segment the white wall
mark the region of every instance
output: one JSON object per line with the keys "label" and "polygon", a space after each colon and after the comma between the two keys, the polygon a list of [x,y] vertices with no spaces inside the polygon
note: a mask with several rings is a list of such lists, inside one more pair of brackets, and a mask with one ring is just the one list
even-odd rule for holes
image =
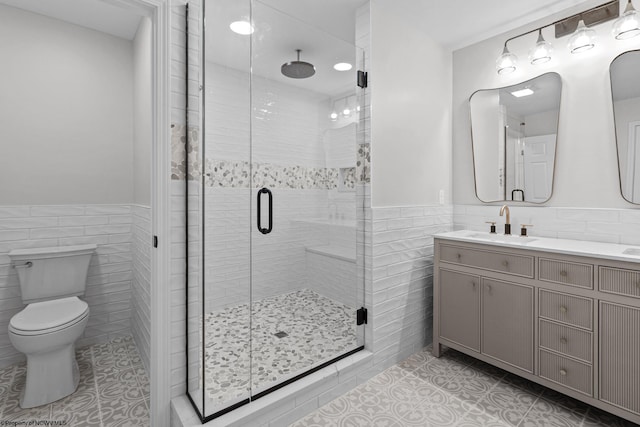
{"label": "white wall", "polygon": [[133,41],[133,116],[134,120],[133,137],[133,197],[136,204],[133,208],[132,243],[131,247],[133,264],[131,330],[145,368],[149,372],[150,363],[151,299],[151,211],[150,207],[151,199],[152,120],[152,25],[149,18],[143,16]]}
{"label": "white wall", "polygon": [[2,155],[0,159],[0,192],[3,204],[129,203],[133,199],[131,143],[133,133],[132,120],[132,51],[131,42],[88,29],[5,6],[0,6],[0,50],[4,58],[0,83],[0,116],[2,120]]}
{"label": "white wall", "polygon": [[133,115],[134,119],[133,138],[133,196],[135,203],[150,206],[151,178],[152,116],[152,83],[151,79],[152,73],[152,25],[149,18],[143,16],[133,42]]}
{"label": "white wall", "polygon": [[[543,31],[545,38],[555,46],[554,58],[550,63],[539,66],[530,65],[526,59],[530,47],[534,45],[537,35],[531,34],[509,42],[509,49],[520,58],[517,71],[511,74],[500,76],[495,71],[495,61],[501,51],[506,39],[571,14],[563,13],[532,24],[524,28],[495,37],[454,52],[453,61],[453,180],[454,202],[458,204],[480,204],[474,194],[473,169],[469,127],[468,98],[475,90],[502,87],[521,82],[550,71],[556,72],[561,76],[563,84],[558,137],[554,190],[548,206],[609,207],[630,207],[620,196],[614,133],[611,94],[608,69],[611,60],[623,51],[640,48],[640,38],[617,42],[610,34],[611,22],[594,27],[598,34],[598,45],[593,50],[578,55],[569,53],[566,47],[568,36],[556,40],[553,35],[553,26]],[[576,13],[590,6],[582,6]]]}
{"label": "white wall", "polygon": [[371,0],[371,79],[375,88],[372,92],[371,171],[372,205],[376,207],[439,204],[439,190],[444,189],[446,200],[450,199],[451,123],[451,55],[433,41],[419,28],[407,20],[395,2],[387,0]]}

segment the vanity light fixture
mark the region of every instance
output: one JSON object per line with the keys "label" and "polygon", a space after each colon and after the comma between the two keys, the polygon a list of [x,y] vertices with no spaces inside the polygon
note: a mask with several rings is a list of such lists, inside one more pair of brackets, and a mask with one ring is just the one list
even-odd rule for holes
{"label": "vanity light fixture", "polygon": [[585,26],[584,20],[581,19],[578,24],[576,31],[572,34],[569,40],[568,46],[572,54],[584,52],[591,49],[595,46],[596,37],[595,30],[589,28]]}
{"label": "vanity light fixture", "polygon": [[238,34],[243,35],[249,35],[253,33],[254,32],[254,28],[252,24],[248,21],[244,20],[239,20],[241,21],[235,21],[230,24],[229,27],[232,31]]}
{"label": "vanity light fixture", "polygon": [[537,41],[535,46],[531,50],[529,54],[529,59],[531,64],[536,65],[548,62],[551,60],[551,56],[553,52],[553,46],[548,42],[544,38],[542,34],[542,29],[538,29],[539,33]]}
{"label": "vanity light fixture", "polygon": [[634,8],[631,0],[628,0],[628,2],[624,12],[614,23],[612,32],[615,39],[620,40],[628,39],[640,35],[640,16]]}
{"label": "vanity light fixture", "polygon": [[517,56],[509,51],[507,47],[507,41],[505,43],[503,51],[496,61],[496,68],[499,75],[507,74],[511,73],[515,71],[517,67]]}
{"label": "vanity light fixture", "polygon": [[334,122],[340,119],[347,119],[353,116],[354,111],[359,113],[360,108],[357,104],[357,99],[356,95],[348,95],[338,98],[332,100],[332,108],[329,117],[330,121]]}
{"label": "vanity light fixture", "polygon": [[[516,70],[517,56],[508,50],[507,45],[510,41],[538,31],[538,37],[536,42],[529,52],[529,60],[532,65],[538,65],[548,62],[552,59],[553,45],[543,38],[542,30],[551,26],[555,26],[555,38],[570,35],[568,47],[572,53],[579,53],[594,48],[596,39],[595,31],[589,27],[618,18],[619,14],[619,0],[612,0],[608,2],[572,16],[554,22],[510,38],[505,42],[503,51],[496,61],[496,69],[499,75],[510,73]],[[640,34],[640,17],[631,4],[631,0],[629,0],[624,13],[616,22],[614,26],[614,36],[618,39],[629,38]]]}

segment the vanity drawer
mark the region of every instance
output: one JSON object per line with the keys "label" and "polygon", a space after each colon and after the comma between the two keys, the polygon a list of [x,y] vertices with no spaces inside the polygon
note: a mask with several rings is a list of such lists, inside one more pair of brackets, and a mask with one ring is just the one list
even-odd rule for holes
{"label": "vanity drawer", "polygon": [[544,350],[540,350],[540,371],[539,376],[551,381],[565,386],[585,394],[592,396],[593,381],[592,376],[592,366],[587,364],[548,352]]}
{"label": "vanity drawer", "polygon": [[539,315],[544,318],[592,330],[593,299],[581,297],[566,294],[553,292],[546,290],[540,289],[539,294]]}
{"label": "vanity drawer", "polygon": [[539,324],[539,344],[540,346],[581,360],[588,363],[592,363],[592,333],[584,330],[563,325],[540,319]]}
{"label": "vanity drawer", "polygon": [[543,281],[593,289],[593,265],[556,260],[541,258],[539,260],[539,279]]}
{"label": "vanity drawer", "polygon": [[640,298],[640,271],[601,266],[599,269],[599,285],[600,291],[610,293]]}
{"label": "vanity drawer", "polygon": [[529,256],[523,256],[506,253],[481,250],[445,245],[440,245],[440,260],[451,263],[516,275],[533,278],[534,266],[534,258]]}

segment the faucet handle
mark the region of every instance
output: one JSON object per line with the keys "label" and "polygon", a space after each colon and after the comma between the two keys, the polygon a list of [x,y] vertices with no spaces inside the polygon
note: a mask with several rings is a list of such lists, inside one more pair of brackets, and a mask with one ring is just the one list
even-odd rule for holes
{"label": "faucet handle", "polygon": [[527,235],[527,227],[533,227],[533,225],[531,224],[521,224],[521,231],[520,236],[522,237],[526,237]]}
{"label": "faucet handle", "polygon": [[490,224],[491,224],[490,229],[490,233],[496,234],[496,222],[494,221],[485,221],[485,223]]}

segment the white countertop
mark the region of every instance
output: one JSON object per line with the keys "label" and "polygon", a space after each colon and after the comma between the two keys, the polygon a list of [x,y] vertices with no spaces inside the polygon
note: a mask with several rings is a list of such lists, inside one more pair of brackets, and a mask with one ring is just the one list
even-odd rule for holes
{"label": "white countertop", "polygon": [[517,235],[506,236],[502,234],[494,234],[469,230],[456,231],[436,234],[435,238],[474,243],[479,243],[506,248],[519,248],[537,251],[545,251],[563,254],[600,258],[621,261],[640,263],[640,246],[562,239],[533,236],[521,237]]}

